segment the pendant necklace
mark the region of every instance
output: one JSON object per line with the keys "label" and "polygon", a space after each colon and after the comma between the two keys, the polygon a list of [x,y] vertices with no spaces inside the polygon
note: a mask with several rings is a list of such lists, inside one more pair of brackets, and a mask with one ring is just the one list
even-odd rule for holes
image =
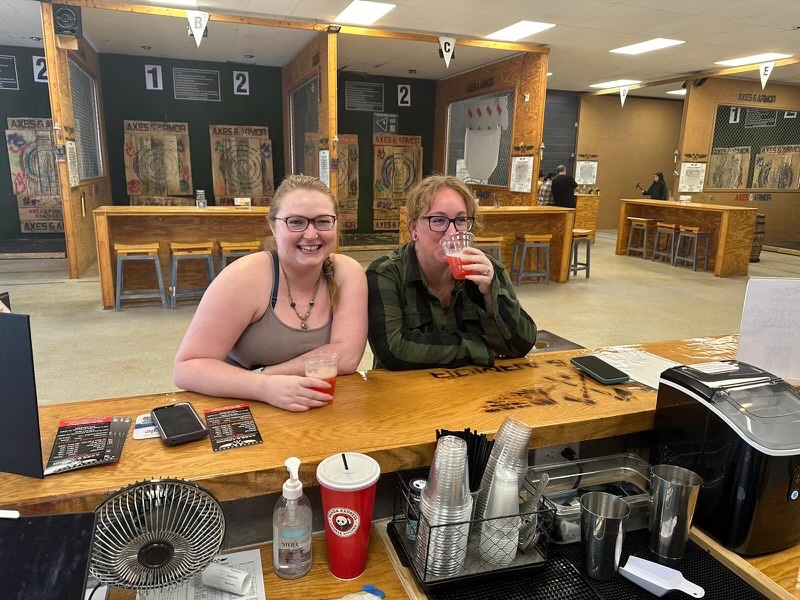
{"label": "pendant necklace", "polygon": [[312,296],[310,300],[308,309],[304,315],[301,315],[297,308],[292,296],[289,280],[283,268],[281,268],[286,284],[287,291],[290,302],[290,306],[294,311],[301,323],[301,330],[307,330],[308,328],[307,321],[314,306],[316,296],[322,280],[322,272],[321,272],[314,288]]}

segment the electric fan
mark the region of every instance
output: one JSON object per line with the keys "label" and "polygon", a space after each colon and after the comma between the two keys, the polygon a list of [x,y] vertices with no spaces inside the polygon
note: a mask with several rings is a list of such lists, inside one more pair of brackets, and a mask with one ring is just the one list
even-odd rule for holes
{"label": "electric fan", "polygon": [[114,493],[96,509],[95,537],[89,571],[101,584],[144,591],[160,589],[178,584],[198,574],[209,565],[221,547],[225,526],[224,515],[218,502],[208,491],[193,483],[172,479],[164,479],[135,483]]}

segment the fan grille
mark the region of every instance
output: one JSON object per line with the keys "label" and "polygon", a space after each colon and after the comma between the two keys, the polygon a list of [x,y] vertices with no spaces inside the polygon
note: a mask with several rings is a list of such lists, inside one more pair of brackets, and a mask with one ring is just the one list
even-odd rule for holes
{"label": "fan grille", "polygon": [[150,590],[168,587],[186,580],[201,572],[219,551],[224,533],[224,517],[220,505],[212,495],[196,484],[175,480],[158,480],[137,483],[122,489],[105,500],[96,510],[97,522],[90,571],[101,583],[117,587]]}

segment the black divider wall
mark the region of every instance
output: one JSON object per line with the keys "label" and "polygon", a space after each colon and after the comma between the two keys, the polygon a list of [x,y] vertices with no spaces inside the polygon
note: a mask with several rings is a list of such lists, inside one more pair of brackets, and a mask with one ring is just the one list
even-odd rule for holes
{"label": "black divider wall", "polygon": [[[10,55],[15,57],[19,90],[0,90],[0,122],[4,132],[7,127],[7,118],[12,117],[26,117],[47,118],[51,116],[47,83],[34,83],[33,56],[44,56],[44,50],[40,48],[29,48],[0,46],[0,55]],[[0,153],[0,239],[9,238],[27,238],[32,239],[55,238],[64,238],[63,234],[21,234],[16,201],[11,180],[8,155],[4,140]]]}
{"label": "black divider wall", "polygon": [[[124,167],[124,120],[187,122],[189,127],[193,185],[195,189],[205,189],[208,200],[213,200],[213,186],[209,131],[209,124],[230,125],[267,125],[272,143],[272,155],[274,176],[276,188],[284,177],[281,68],[229,63],[205,62],[110,54],[101,54],[100,58],[106,125],[106,132],[113,203],[117,205],[129,204]],[[220,71],[221,102],[177,100],[173,96],[173,67],[213,70]],[[162,66],[163,90],[146,90],[145,64]],[[234,95],[233,70],[249,72],[250,95]]]}
{"label": "black divider wall", "polygon": [[540,169],[545,175],[549,172],[555,172],[557,166],[561,164],[567,166],[567,173],[572,173],[577,134],[576,124],[578,120],[579,94],[575,92],[552,90],[547,90],[545,105],[543,140],[545,147],[543,159]]}
{"label": "black divider wall", "polygon": [[[384,106],[382,112],[399,115],[399,135],[422,136],[423,158],[423,177],[431,174],[433,167],[433,147],[436,81],[419,79],[389,77],[367,76],[346,72],[340,72],[338,78],[338,133],[343,134],[357,134],[359,141],[359,188],[358,233],[372,233],[374,172],[373,133],[374,112],[364,111],[346,110],[345,90],[347,81],[379,83],[384,85]],[[402,84],[411,85],[411,107],[398,107],[398,86]]]}

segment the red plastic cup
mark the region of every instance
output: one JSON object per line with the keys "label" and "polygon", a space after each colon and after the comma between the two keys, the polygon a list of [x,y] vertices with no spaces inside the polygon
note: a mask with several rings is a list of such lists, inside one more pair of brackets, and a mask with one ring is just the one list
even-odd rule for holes
{"label": "red plastic cup", "polygon": [[473,235],[469,232],[458,232],[450,236],[443,237],[440,243],[444,251],[449,266],[454,279],[463,280],[468,275],[473,273],[464,269],[464,264],[472,264],[471,260],[464,261],[464,256],[463,252],[464,248],[471,247],[473,242]]}
{"label": "red plastic cup", "polygon": [[374,459],[363,454],[350,452],[334,455],[323,460],[317,468],[316,476],[320,486],[327,545],[329,569],[334,577],[341,580],[350,580],[358,578],[365,571],[367,558],[376,487],[380,474],[380,466]]}

